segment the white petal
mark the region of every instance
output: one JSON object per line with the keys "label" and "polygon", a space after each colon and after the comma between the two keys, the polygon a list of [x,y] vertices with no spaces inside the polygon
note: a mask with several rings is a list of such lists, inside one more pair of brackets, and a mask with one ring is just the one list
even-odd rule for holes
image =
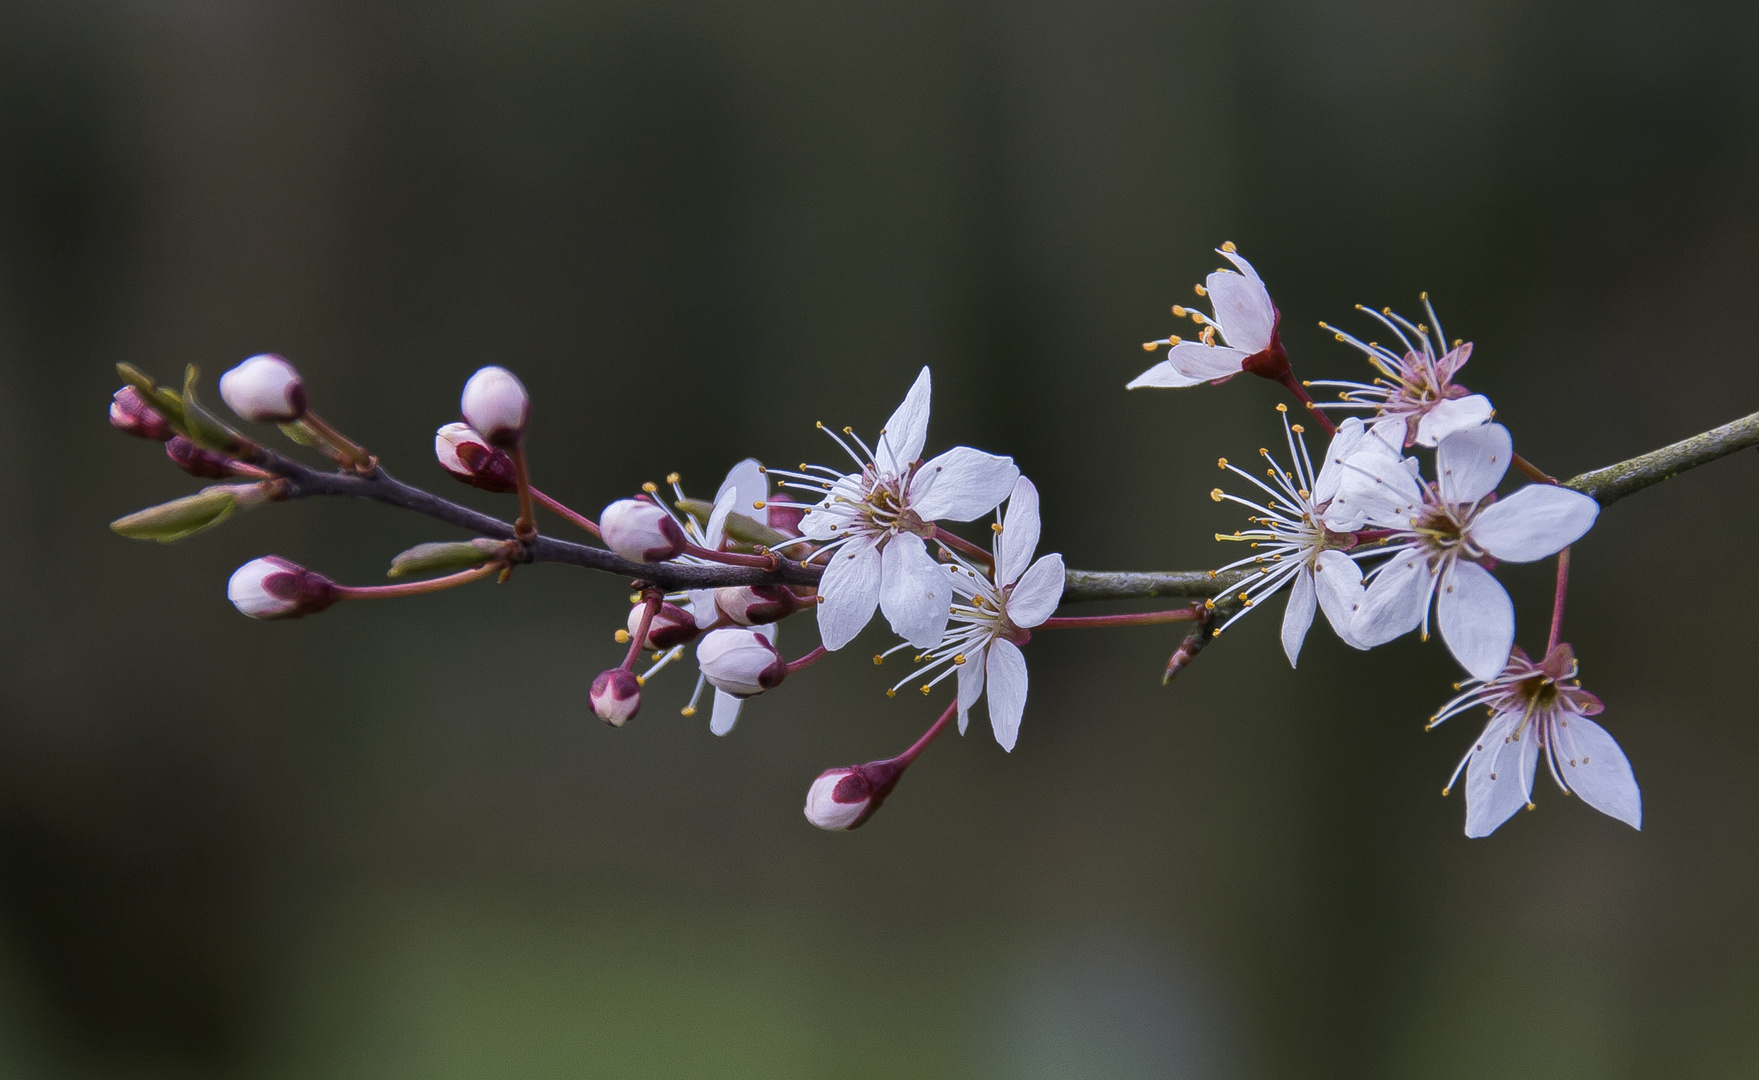
{"label": "white petal", "polygon": [[988,709],[996,739],[1004,749],[1011,752],[1016,744],[1028,688],[1027,668],[1022,653],[1012,642],[997,638],[988,647],[986,660]]}
{"label": "white petal", "polygon": [[967,729],[970,710],[980,698],[984,689],[987,646],[982,651],[967,656],[965,664],[959,666],[956,674],[958,694],[958,721],[960,734],[964,735]]}
{"label": "white petal", "polygon": [[925,366],[901,404],[882,429],[875,447],[876,464],[882,473],[901,475],[919,458],[925,444],[930,412],[931,380],[929,368]]}
{"label": "white petal", "polygon": [[1043,623],[1059,605],[1065,582],[1065,569],[1063,556],[1054,553],[1039,559],[1020,579],[1007,599],[1007,612],[1009,620],[1019,627],[1029,629]]}
{"label": "white petal", "polygon": [[1537,759],[1537,746],[1531,724],[1515,736],[1520,714],[1504,713],[1493,718],[1480,736],[1468,764],[1465,796],[1467,805],[1465,834],[1473,839],[1488,836],[1512,815],[1529,804]]}
{"label": "white petal", "polygon": [[1296,666],[1300,650],[1315,613],[1317,600],[1313,573],[1304,568],[1296,573],[1288,598],[1281,630],[1282,645],[1292,667]]}
{"label": "white petal", "polygon": [[1457,560],[1443,573],[1437,604],[1439,630],[1455,658],[1473,677],[1488,681],[1502,671],[1510,656],[1515,630],[1513,605],[1506,591],[1487,570],[1475,563]]}
{"label": "white petal", "polygon": [[719,550],[723,539],[726,519],[737,507],[741,496],[737,488],[724,488],[718,496],[704,530],[704,546],[711,550]]}
{"label": "white petal", "polygon": [[1031,563],[1040,535],[1039,497],[1035,486],[1027,477],[1021,476],[1015,481],[1001,523],[1002,528],[996,550],[995,579],[998,585],[1006,586],[1015,582]]}
{"label": "white petal", "polygon": [[911,480],[909,492],[910,507],[925,521],[971,521],[990,513],[1006,498],[1021,473],[1011,458],[990,454],[967,447],[956,447],[924,463]]}
{"label": "white petal", "polygon": [[1434,584],[1434,579],[1423,556],[1407,549],[1382,566],[1367,588],[1354,627],[1355,645],[1364,649],[1384,644],[1416,628],[1422,622]]}
{"label": "white petal", "polygon": [[801,533],[808,538],[821,541],[834,539],[839,535],[839,531],[850,523],[849,515],[830,509],[846,505],[843,500],[859,503],[862,497],[861,478],[859,474],[847,474],[838,478],[822,500],[803,516],[800,526]]}
{"label": "white petal", "polygon": [[1239,374],[1242,369],[1241,364],[1253,353],[1225,346],[1209,346],[1196,341],[1184,341],[1168,349],[1167,361],[1180,375],[1200,381],[1209,381]]}
{"label": "white petal", "polygon": [[1569,788],[1590,806],[1635,828],[1641,829],[1641,795],[1626,756],[1611,735],[1589,718],[1567,714],[1559,718],[1553,749],[1557,757],[1555,763]]}
{"label": "white petal", "polygon": [[724,736],[732,730],[736,723],[743,703],[742,699],[717,688],[715,691],[710,724],[711,733],[717,736]]}
{"label": "white petal", "polygon": [[1163,360],[1143,373],[1127,384],[1126,389],[1147,388],[1177,388],[1197,385],[1210,381],[1210,377],[1195,375],[1188,375],[1179,370],[1170,360]]}
{"label": "white petal", "polygon": [[1436,404],[1418,422],[1416,444],[1427,447],[1434,447],[1443,439],[1456,432],[1480,426],[1492,418],[1494,410],[1488,398],[1482,395],[1471,395],[1463,398],[1446,400]]}
{"label": "white petal", "polygon": [[711,589],[689,590],[688,595],[688,606],[698,628],[706,628],[715,622],[720,615],[714,601],[717,590]]}
{"label": "white petal", "polygon": [[1468,528],[1472,540],[1500,560],[1517,563],[1535,561],[1555,553],[1583,536],[1598,518],[1599,505],[1592,497],[1573,490],[1549,484],[1533,484],[1525,487],[1492,505],[1476,516]]}
{"label": "white petal", "polygon": [[1407,528],[1422,499],[1422,488],[1417,472],[1415,459],[1402,457],[1402,452],[1388,445],[1370,430],[1359,439],[1346,444],[1347,453],[1337,456],[1328,455],[1323,471],[1329,490],[1325,518],[1326,524],[1339,531],[1352,531],[1367,524],[1382,528]]}
{"label": "white petal", "polygon": [[1441,495],[1445,501],[1452,503],[1472,503],[1493,491],[1501,480],[1512,459],[1512,440],[1505,426],[1491,423],[1457,432],[1442,440],[1437,448],[1436,465]]}
{"label": "white petal", "polygon": [[1231,253],[1222,252],[1245,270],[1246,275],[1219,270],[1207,276],[1206,287],[1213,305],[1215,321],[1228,345],[1253,354],[1269,347],[1275,314],[1271,299],[1262,282],[1248,264]]}
{"label": "white petal", "polygon": [[855,638],[871,619],[879,599],[881,575],[881,555],[871,540],[860,536],[833,552],[820,581],[819,591],[822,598],[817,615],[821,640],[827,650],[836,651]]}
{"label": "white petal", "polygon": [[1312,498],[1315,505],[1322,505],[1330,501],[1337,493],[1339,479],[1343,475],[1342,460],[1356,452],[1369,435],[1362,419],[1358,417],[1351,417],[1344,420],[1338,427],[1321,459],[1319,472],[1314,482]]}
{"label": "white petal", "polygon": [[769,493],[769,482],[760,462],[754,458],[747,458],[733,467],[716,493],[716,502],[729,489],[738,493],[738,504],[736,508],[739,512],[749,514],[754,511],[753,502],[767,501]]}
{"label": "white petal", "polygon": [[1314,578],[1318,602],[1338,636],[1356,648],[1364,648],[1355,637],[1355,625],[1365,598],[1361,569],[1353,559],[1336,550],[1326,550],[1319,555],[1314,571]]}
{"label": "white petal", "polygon": [[922,538],[912,533],[894,535],[883,550],[880,605],[894,632],[920,650],[937,646],[945,633],[953,594],[949,568],[935,560],[928,552]]}

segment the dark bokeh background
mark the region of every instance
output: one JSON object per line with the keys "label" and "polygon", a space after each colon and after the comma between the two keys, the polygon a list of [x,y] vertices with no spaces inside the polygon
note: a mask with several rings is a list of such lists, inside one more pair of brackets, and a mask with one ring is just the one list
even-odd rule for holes
{"label": "dark bokeh background", "polygon": [[[475,366],[509,364],[537,398],[531,442],[540,483],[590,511],[675,467],[702,493],[739,457],[828,460],[815,418],[875,429],[925,362],[937,375],[931,450],[963,442],[1014,454],[1046,493],[1046,544],[1082,567],[1203,567],[1235,515],[1205,498],[1218,454],[1245,457],[1275,435],[1269,385],[1124,393],[1222,239],[1234,239],[1270,280],[1304,375],[1366,370],[1314,323],[1433,292],[1449,333],[1478,342],[1467,382],[1493,397],[1527,455],[1560,474],[1607,463],[1759,408],[1752,342],[1759,327],[1759,35],[1750,3],[1294,3],[355,3],[271,0],[13,0],[0,9],[0,541],[0,1074],[23,1077],[431,1078],[528,1077],[1741,1077],[1759,1074],[1759,741],[1752,702],[1759,464],[1747,453],[1617,505],[1578,551],[1568,633],[1645,790],[1641,835],[1541,786],[1539,807],[1485,842],[1462,839],[1459,797],[1437,798],[1472,723],[1421,731],[1456,673],[1438,642],[1355,654],[1316,628],[1298,673],[1280,659],[1274,613],[1248,620],[1168,690],[1158,680],[1176,631],[1045,635],[1029,650],[1035,685],[1018,751],[1005,756],[983,732],[936,746],[866,830],[829,836],[800,820],[802,793],[819,769],[896,752],[934,715],[915,694],[888,701],[863,643],[752,705],[729,739],[677,715],[689,678],[658,679],[639,721],[614,732],[587,715],[586,683],[616,659],[623,584],[554,566],[522,571],[514,583],[276,624],[246,623],[223,597],[233,566],[272,550],[353,582],[377,580],[390,554],[448,531],[374,505],[280,505],[169,548],[114,538],[108,520],[197,485],[102,423],[118,359],[167,375],[275,349],[300,364],[324,413],[410,478],[489,507],[433,466],[429,442]],[[1528,644],[1540,641],[1549,570],[1508,567]]]}

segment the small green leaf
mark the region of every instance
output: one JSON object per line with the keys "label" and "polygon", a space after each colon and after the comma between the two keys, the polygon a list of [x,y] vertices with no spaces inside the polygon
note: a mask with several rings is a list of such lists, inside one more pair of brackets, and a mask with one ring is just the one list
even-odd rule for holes
{"label": "small green leaf", "polygon": [[130,514],[111,523],[112,530],[125,537],[169,543],[222,523],[233,513],[237,501],[233,491],[223,487],[217,487]]}
{"label": "small green leaf", "polygon": [[192,364],[187,366],[182,401],[183,416],[188,437],[202,447],[222,453],[235,454],[243,447],[244,441],[238,433],[226,425],[199,403],[195,392],[199,374],[198,368]]}
{"label": "small green leaf", "polygon": [[781,544],[788,540],[788,536],[744,514],[735,512],[728,515],[724,528],[725,535],[737,543],[773,547]]}
{"label": "small green leaf", "polygon": [[486,538],[478,538],[469,541],[457,542],[436,542],[420,544],[397,555],[392,561],[388,576],[394,578],[414,575],[461,571],[480,564],[499,555],[505,542]]}

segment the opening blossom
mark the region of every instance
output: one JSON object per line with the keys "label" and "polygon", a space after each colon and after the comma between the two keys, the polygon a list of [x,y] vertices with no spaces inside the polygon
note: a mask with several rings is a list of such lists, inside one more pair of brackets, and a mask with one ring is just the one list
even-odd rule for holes
{"label": "opening blossom", "polygon": [[1375,430],[1396,443],[1432,447],[1451,434],[1487,423],[1495,413],[1489,399],[1452,382],[1454,377],[1470,358],[1473,344],[1459,341],[1447,350],[1439,321],[1425,292],[1422,297],[1430,324],[1417,326],[1388,309],[1379,313],[1358,304],[1358,309],[1381,321],[1398,337],[1404,348],[1403,356],[1374,342],[1366,343],[1321,322],[1321,327],[1333,331],[1337,339],[1359,349],[1382,375],[1371,384],[1331,380],[1310,381],[1307,386],[1340,389],[1340,401],[1316,404],[1321,409],[1373,409]]}
{"label": "opening blossom", "polygon": [[1174,335],[1144,344],[1146,350],[1168,345],[1166,358],[1126,385],[1128,389],[1147,387],[1182,387],[1224,381],[1246,370],[1277,380],[1288,371],[1288,360],[1278,333],[1279,315],[1259,275],[1229,241],[1216,250],[1237,268],[1238,272],[1220,269],[1208,275],[1205,285],[1196,287],[1197,294],[1212,300],[1213,317],[1176,305],[1172,314],[1190,318],[1202,328],[1195,341]]}
{"label": "opening blossom", "polygon": [[934,536],[937,520],[972,521],[996,509],[1020,475],[1012,459],[958,446],[924,463],[921,459],[930,413],[931,377],[925,366],[904,400],[886,424],[872,450],[848,428],[843,429],[854,447],[826,429],[858,465],[859,472],[844,474],[822,466],[809,467],[825,475],[775,473],[798,481],[789,485],[824,496],[801,520],[800,530],[804,537],[823,543],[816,553],[825,559],[819,590],[818,626],[824,648],[834,651],[849,643],[867,625],[877,607],[883,610],[894,632],[921,649],[939,644],[948,622],[953,589],[943,567],[928,551],[925,539]]}
{"label": "opening blossom", "polygon": [[958,682],[958,721],[961,734],[967,730],[969,711],[988,688],[988,710],[996,741],[1008,752],[1015,748],[1028,690],[1027,668],[1019,646],[1031,639],[1031,628],[1039,626],[1053,613],[1061,599],[1065,581],[1064,558],[1054,553],[1032,561],[1040,534],[1039,496],[1032,482],[1022,475],[1015,483],[994,540],[994,575],[953,551],[953,562],[941,568],[958,599],[950,609],[951,626],[939,646],[917,658],[927,665],[897,685],[903,685],[941,666],[946,668],[922,687],[924,692],[956,671]]}
{"label": "opening blossom", "polygon": [[1432,596],[1441,634],[1455,658],[1476,679],[1491,680],[1503,670],[1514,641],[1514,609],[1508,594],[1488,570],[1498,561],[1528,563],[1554,554],[1585,534],[1597,518],[1599,506],[1590,496],[1552,484],[1531,484],[1498,501],[1494,494],[1512,459],[1512,439],[1506,427],[1492,423],[1457,432],[1440,441],[1436,454],[1437,482],[1425,486],[1409,471],[1390,471],[1382,478],[1417,507],[1407,525],[1392,536],[1391,557],[1370,572],[1370,581],[1353,633],[1364,649],[1385,643],[1421,626],[1426,639]]}
{"label": "opening blossom", "polygon": [[1569,644],[1558,644],[1537,666],[1517,647],[1500,673],[1448,702],[1429,723],[1430,728],[1479,704],[1489,708],[1494,716],[1455,771],[1444,793],[1450,790],[1462,770],[1466,772],[1467,837],[1486,837],[1523,807],[1532,808],[1531,795],[1538,757],[1543,753],[1554,781],[1567,794],[1574,793],[1590,806],[1635,828],[1641,829],[1641,795],[1627,758],[1611,735],[1588,718],[1604,710],[1599,698],[1580,688],[1577,661]]}

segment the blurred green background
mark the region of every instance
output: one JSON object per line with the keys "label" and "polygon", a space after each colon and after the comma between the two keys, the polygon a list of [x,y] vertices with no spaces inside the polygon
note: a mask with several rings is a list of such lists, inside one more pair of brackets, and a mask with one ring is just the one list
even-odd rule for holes
{"label": "blurred green background", "polygon": [[[304,370],[319,409],[409,480],[511,514],[439,473],[429,447],[472,369],[512,366],[536,396],[531,444],[537,482],[589,512],[674,468],[705,494],[737,458],[832,460],[814,419],[875,430],[925,362],[937,378],[930,451],[963,442],[1014,455],[1045,492],[1045,547],[1086,568],[1203,567],[1221,560],[1209,535],[1240,520],[1207,499],[1217,455],[1244,457],[1276,436],[1269,384],[1125,393],[1223,239],[1234,239],[1270,282],[1301,374],[1353,378],[1367,369],[1315,325],[1431,291],[1449,333],[1478,343],[1465,382],[1494,399],[1525,454],[1560,475],[1611,462],[1758,408],[1759,10],[1749,3],[832,2],[375,3],[272,0],[12,0],[0,8],[0,446],[6,576],[0,671],[0,1075],[52,1078],[935,1077],[1747,1077],[1759,1074],[1759,742],[1753,699],[1759,461],[1746,453],[1616,505],[1579,548],[1567,630],[1646,795],[1641,835],[1540,784],[1537,811],[1474,843],[1440,786],[1475,732],[1470,718],[1422,732],[1457,673],[1438,641],[1355,654],[1317,626],[1297,673],[1279,655],[1274,611],[1247,620],[1169,689],[1158,683],[1176,628],[1040,636],[1020,748],[1006,756],[982,728],[934,747],[865,830],[825,835],[799,816],[816,773],[901,750],[936,711],[867,664],[881,631],[756,702],[725,740],[678,715],[690,678],[656,679],[639,720],[615,732],[588,715],[587,682],[617,659],[624,583],[550,565],[492,586],[276,624],[247,623],[224,600],[234,566],[273,551],[353,583],[379,580],[390,554],[450,531],[374,505],[279,505],[169,548],[116,539],[108,520],[198,485],[103,423],[118,359],[166,376],[274,349]],[[1541,643],[1550,569],[1507,567],[1529,648]]]}

